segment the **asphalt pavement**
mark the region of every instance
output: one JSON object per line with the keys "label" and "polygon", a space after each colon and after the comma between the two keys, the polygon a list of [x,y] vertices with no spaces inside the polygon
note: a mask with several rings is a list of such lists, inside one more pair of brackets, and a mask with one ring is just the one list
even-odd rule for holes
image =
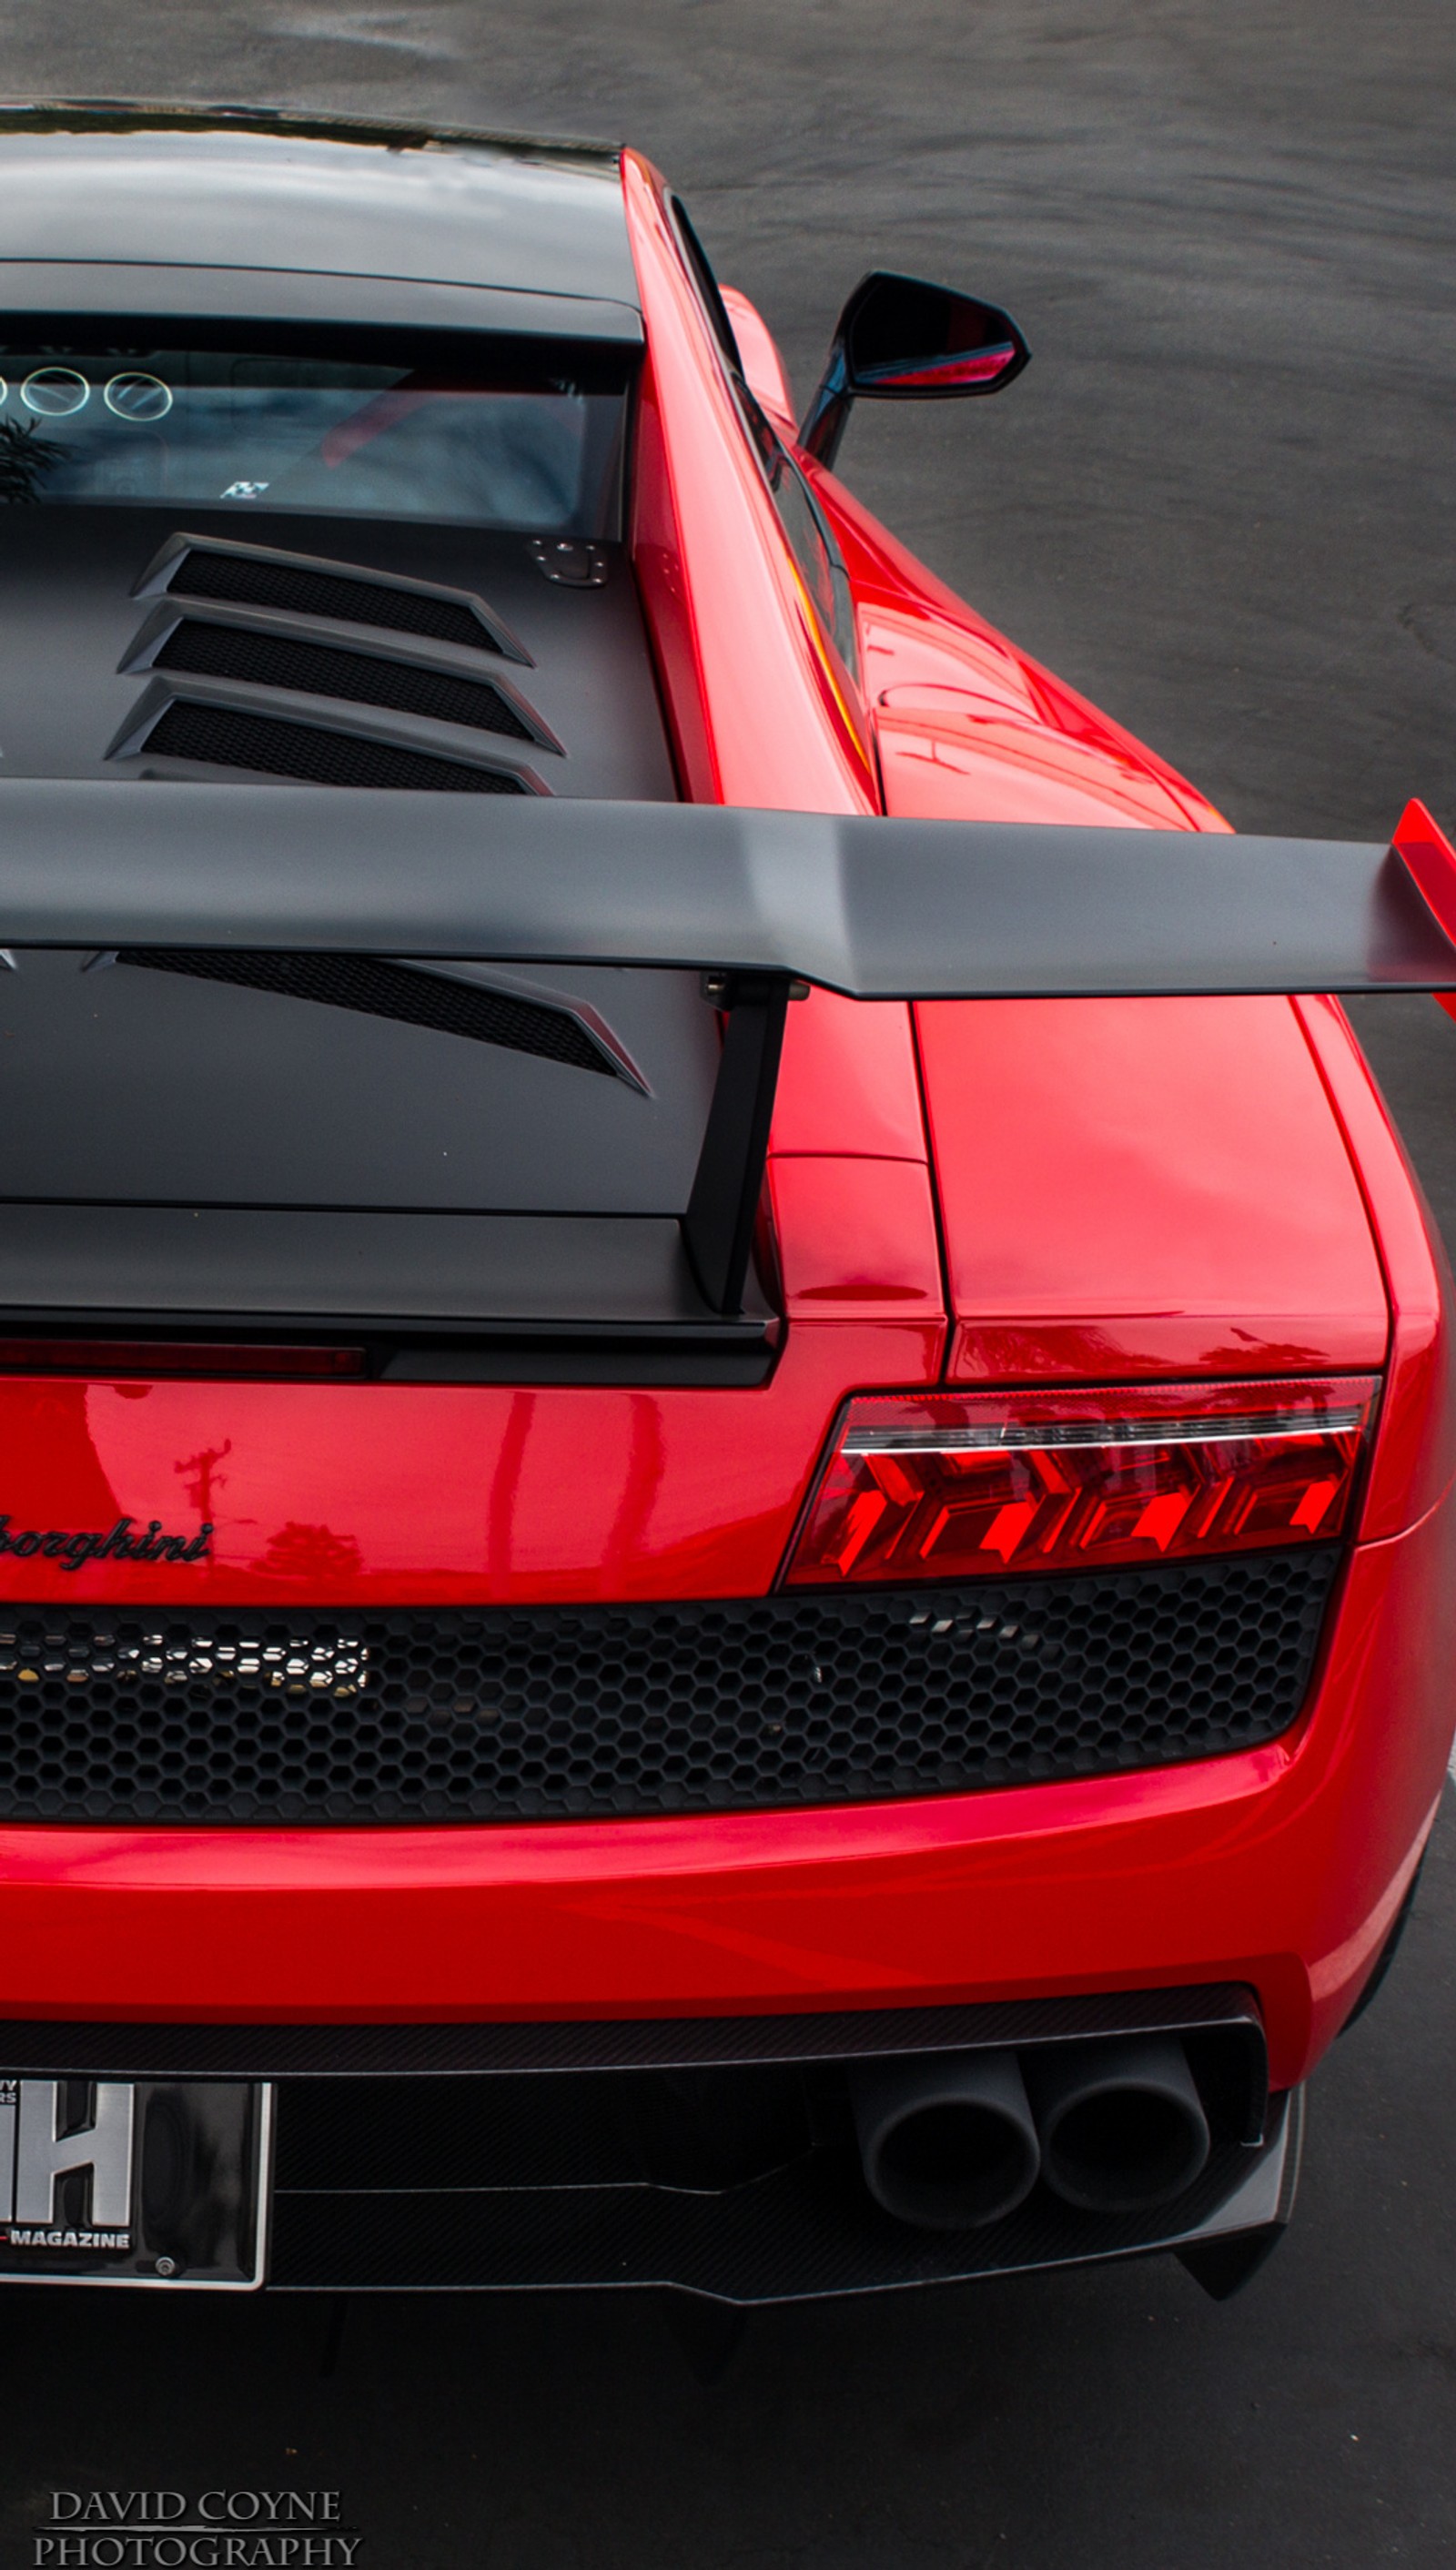
{"label": "asphalt pavement", "polygon": [[[1379,837],[1413,792],[1455,826],[1456,211],[1450,154],[1456,15],[1440,0],[699,0],[359,6],[288,0],[0,0],[0,84],[8,96],[174,96],[417,112],[506,129],[632,139],[674,175],[724,275],[758,300],[805,392],[843,293],[873,263],[945,277],[1011,306],[1036,362],[1003,402],[861,413],[841,468],[869,504],[982,610],[1184,767],[1241,827]],[[52,2488],[336,2487],[366,2570],[1288,2570],[1449,2565],[1456,2547],[1456,1829],[1446,1817],[1402,1956],[1382,1997],[1316,2076],[1303,2192],[1290,2238],[1243,2298],[1216,2308],[1168,2263],[756,2316],[724,2376],[701,2381],[651,2298],[360,2301],[335,2347],[321,2305],[29,2292],[6,2297],[0,2349],[0,2545],[25,2562]],[[1359,1024],[1447,1233],[1456,1243],[1456,1028],[1428,1002],[1371,1002]]]}

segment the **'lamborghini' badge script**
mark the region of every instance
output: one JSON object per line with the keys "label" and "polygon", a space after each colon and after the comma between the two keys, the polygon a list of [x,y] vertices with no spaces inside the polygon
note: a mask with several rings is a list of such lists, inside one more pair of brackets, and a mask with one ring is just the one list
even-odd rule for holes
{"label": "'lamborghini' badge script", "polygon": [[214,1523],[205,1521],[197,1535],[169,1534],[160,1520],[152,1519],[144,1532],[134,1532],[135,1518],[121,1517],[109,1532],[30,1529],[12,1532],[9,1512],[0,1512],[0,1554],[57,1558],[63,1570],[77,1572],[90,1560],[127,1559],[195,1562],[210,1560]]}

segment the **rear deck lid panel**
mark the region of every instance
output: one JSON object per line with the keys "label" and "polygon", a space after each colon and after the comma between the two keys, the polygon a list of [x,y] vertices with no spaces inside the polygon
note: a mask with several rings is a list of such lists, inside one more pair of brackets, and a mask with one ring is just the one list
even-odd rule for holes
{"label": "rear deck lid panel", "polygon": [[1208,1372],[1288,1372],[1381,1364],[1388,1332],[1384,1286],[1358,1184],[1292,1008],[1279,998],[934,1003],[916,1009],[956,1325],[952,1376],[988,1380]]}
{"label": "rear deck lid panel", "polygon": [[[246,547],[262,561],[333,567],[350,588],[332,599],[333,616],[233,606],[230,625],[326,647],[361,642],[405,671],[427,662],[449,676],[508,681],[561,750],[336,702],[330,719],[341,729],[372,725],[431,749],[532,768],[552,795],[672,801],[677,791],[631,567],[622,546],[607,540],[576,548],[590,577],[583,586],[546,576],[526,532],[499,532],[451,524],[271,511],[252,503],[226,510],[93,503],[8,510],[0,575],[0,740],[6,777],[138,777],[166,762],[123,753],[157,679],[147,645],[158,641],[159,606],[175,602],[177,620],[197,615],[179,540]],[[446,597],[477,596],[529,655],[525,663],[442,640],[453,625],[412,633],[381,627],[366,585],[371,574]],[[321,710],[321,701],[255,685],[237,690],[239,701],[279,714]],[[355,633],[337,617],[357,591],[362,621]],[[169,546],[177,559],[162,589],[150,575]]]}
{"label": "rear deck lid panel", "polygon": [[[0,1376],[0,1590],[11,1600],[187,1606],[291,1601],[315,1606],[502,1603],[601,1598],[758,1596],[771,1588],[824,1442],[846,1395],[861,1383],[933,1384],[943,1356],[944,1326],[912,1311],[902,1317],[795,1326],[770,1380],[755,1388],[156,1381]],[[75,1558],[77,1534],[105,1539],[122,1524],[144,1550]],[[145,1548],[161,1538],[200,1547],[187,1558]]]}
{"label": "rear deck lid panel", "polygon": [[161,970],[124,968],[75,953],[27,950],[0,977],[0,1201],[461,1212],[677,1215],[687,1202],[719,1059],[717,1021],[693,974],[587,968],[571,973],[454,967],[417,976],[426,997],[463,988],[540,1002],[544,1028],[601,1029],[611,1042],[591,1068],[357,1010]]}

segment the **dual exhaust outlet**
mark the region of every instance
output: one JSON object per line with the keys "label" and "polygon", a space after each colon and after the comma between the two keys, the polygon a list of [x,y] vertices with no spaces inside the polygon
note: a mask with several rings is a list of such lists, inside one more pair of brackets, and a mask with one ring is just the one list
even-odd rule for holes
{"label": "dual exhaust outlet", "polygon": [[1135,2213],[1171,2202],[1198,2178],[1210,2153],[1210,2130],[1182,2041],[1173,2033],[1040,2046],[1023,2055],[1003,2048],[856,2065],[850,2078],[863,2175],[876,2202],[900,2221],[935,2230],[966,2229],[1000,2220],[1018,2208],[1040,2178],[1067,2204],[1093,2213]]}

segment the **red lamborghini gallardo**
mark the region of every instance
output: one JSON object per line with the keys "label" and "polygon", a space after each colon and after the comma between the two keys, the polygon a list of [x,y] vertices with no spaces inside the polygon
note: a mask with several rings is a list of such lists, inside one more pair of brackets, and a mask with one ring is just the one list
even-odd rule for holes
{"label": "red lamborghini gallardo", "polygon": [[1381,1974],[1411,1897],[1453,1733],[1453,1425],[1444,1265],[1335,992],[1456,987],[1456,857],[1417,805],[1387,848],[1236,838],[1196,789],[955,600],[858,505],[832,469],[852,401],[993,394],[1028,361],[1004,311],[883,270],[853,293],[801,426],[763,321],[713,274],[680,204],[634,155],[256,115],[61,106],[0,114],[0,2275],[184,2288],[656,2286],[742,2306],[1169,2249],[1215,2294],[1249,2274],[1289,2215],[1306,2079]]}

